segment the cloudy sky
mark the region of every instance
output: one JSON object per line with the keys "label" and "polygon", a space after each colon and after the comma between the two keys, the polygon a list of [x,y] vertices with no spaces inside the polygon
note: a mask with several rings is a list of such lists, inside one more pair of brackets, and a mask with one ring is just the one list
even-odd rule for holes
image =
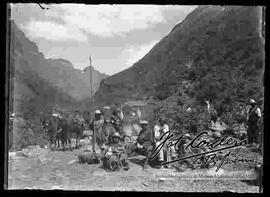
{"label": "cloudy sky", "polygon": [[74,4],[49,4],[44,6],[50,8],[47,10],[43,10],[36,4],[11,4],[11,17],[28,38],[37,44],[40,52],[43,52],[46,58],[63,58],[69,60],[73,64],[75,68],[83,69],[89,65],[89,55],[92,55],[93,65],[97,70],[110,75],[114,74],[127,68],[140,59],[161,39],[170,32],[173,27],[184,19],[186,15],[192,11],[197,6],[141,5],[96,5]]}

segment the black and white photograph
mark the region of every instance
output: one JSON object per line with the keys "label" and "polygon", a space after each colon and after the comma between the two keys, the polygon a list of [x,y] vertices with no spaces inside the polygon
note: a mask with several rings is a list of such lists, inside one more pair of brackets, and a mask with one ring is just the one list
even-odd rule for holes
{"label": "black and white photograph", "polygon": [[265,92],[264,83],[265,61],[265,6],[231,5],[189,5],[117,4],[55,3],[26,3],[7,3],[7,31],[6,38],[7,46],[6,75],[7,109],[5,126],[6,144],[6,190],[13,190],[111,191],[166,192],[205,192],[263,193],[264,127],[264,100]]}

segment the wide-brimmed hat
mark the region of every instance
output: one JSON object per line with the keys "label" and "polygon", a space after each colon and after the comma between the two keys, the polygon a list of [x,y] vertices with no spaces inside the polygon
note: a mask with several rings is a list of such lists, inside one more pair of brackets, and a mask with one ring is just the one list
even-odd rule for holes
{"label": "wide-brimmed hat", "polygon": [[99,110],[95,110],[95,114],[101,114],[101,111]]}
{"label": "wide-brimmed hat", "polygon": [[149,122],[145,120],[141,120],[140,123],[142,125],[147,125],[148,123]]}
{"label": "wide-brimmed hat", "polygon": [[57,117],[60,116],[56,113],[53,113],[52,115],[53,117]]}
{"label": "wide-brimmed hat", "polygon": [[256,101],[254,99],[250,99],[249,104],[256,104]]}
{"label": "wide-brimmed hat", "polygon": [[186,133],[183,137],[187,139],[191,139],[192,137],[190,134]]}
{"label": "wide-brimmed hat", "polygon": [[116,132],[112,135],[115,137],[120,137],[120,134],[117,132]]}

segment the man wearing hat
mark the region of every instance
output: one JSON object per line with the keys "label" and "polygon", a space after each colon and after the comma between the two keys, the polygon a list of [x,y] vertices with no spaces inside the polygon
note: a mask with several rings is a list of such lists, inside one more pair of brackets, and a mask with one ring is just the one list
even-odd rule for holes
{"label": "man wearing hat", "polygon": [[119,144],[120,142],[120,137],[121,137],[119,133],[117,132],[116,132],[112,135],[112,139],[111,143],[115,145]]}
{"label": "man wearing hat", "polygon": [[[148,121],[144,120],[143,120],[139,122],[141,123],[140,124],[142,128],[142,129],[139,134],[137,140],[137,147],[138,151],[142,153],[143,155],[147,155],[150,154],[154,146],[154,135],[153,130],[149,129],[148,126]],[[144,167],[146,167],[148,161],[146,160]]]}
{"label": "man wearing hat", "polygon": [[137,139],[138,143],[138,146],[139,148],[146,147],[150,141],[153,142],[153,133],[152,135],[150,131],[149,133],[148,125],[148,121],[144,120],[141,120],[140,123],[142,129],[141,130],[139,134]]}
{"label": "man wearing hat", "polygon": [[247,128],[248,143],[254,145],[257,143],[258,143],[258,136],[260,135],[259,126],[259,121],[261,117],[261,111],[259,107],[257,105],[255,100],[254,99],[250,99],[249,105],[248,118],[248,130]]}

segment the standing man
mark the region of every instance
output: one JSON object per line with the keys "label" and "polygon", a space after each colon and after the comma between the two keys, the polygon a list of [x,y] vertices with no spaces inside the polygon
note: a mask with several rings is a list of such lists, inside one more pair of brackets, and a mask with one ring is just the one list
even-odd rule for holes
{"label": "standing man", "polygon": [[100,110],[96,110],[95,112],[94,119],[90,125],[90,129],[93,131],[92,142],[92,151],[95,152],[95,145],[97,142],[98,146],[101,146],[102,144],[103,133],[104,119]]}
{"label": "standing man", "polygon": [[[163,140],[164,139],[169,136],[168,132],[170,131],[168,124],[167,125],[164,119],[160,119],[161,132],[161,137],[164,133],[165,135],[166,136],[163,136]],[[166,141],[166,143],[164,147],[165,147],[165,150],[164,150],[166,153],[166,160],[167,162],[172,160],[171,157],[173,152],[174,152],[176,151],[172,148],[174,147],[172,146],[168,148],[167,149],[168,143],[168,141]],[[164,166],[166,167],[170,167],[170,163],[169,165]]]}
{"label": "standing man", "polygon": [[259,107],[257,105],[255,100],[254,99],[250,99],[249,105],[248,116],[248,127],[247,131],[248,139],[248,143],[251,145],[256,145],[258,142],[258,138],[261,133],[260,132],[260,124],[259,126],[260,121],[259,121],[261,117],[261,111]]}
{"label": "standing man", "polygon": [[[158,147],[161,143],[161,138],[160,140],[161,134],[161,128],[159,122],[157,122],[156,126],[155,124],[153,131],[154,129],[154,139],[155,147]],[[161,168],[164,166],[160,165],[163,161],[164,163],[164,147],[162,148],[161,149],[158,154],[158,159],[160,167]]]}

